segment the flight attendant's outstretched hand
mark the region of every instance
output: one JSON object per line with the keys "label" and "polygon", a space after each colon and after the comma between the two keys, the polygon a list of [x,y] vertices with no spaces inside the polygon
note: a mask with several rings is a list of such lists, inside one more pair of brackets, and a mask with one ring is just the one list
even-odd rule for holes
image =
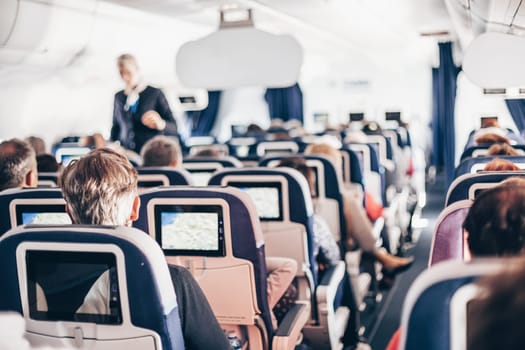
{"label": "flight attendant's outstretched hand", "polygon": [[152,129],[158,130],[160,131],[165,129],[166,125],[166,121],[163,119],[161,117],[157,112],[153,110],[149,110],[142,115],[141,121],[144,125]]}

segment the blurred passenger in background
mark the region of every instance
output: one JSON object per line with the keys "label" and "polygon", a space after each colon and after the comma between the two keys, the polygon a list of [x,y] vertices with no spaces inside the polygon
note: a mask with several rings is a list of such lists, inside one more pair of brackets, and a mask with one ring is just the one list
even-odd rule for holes
{"label": "blurred passenger in background", "polygon": [[[373,233],[373,227],[362,205],[356,199],[352,192],[342,189],[342,193],[344,209],[344,214],[347,230],[346,231],[347,242],[344,242],[347,250],[352,250],[354,243],[357,243],[360,248],[365,252],[369,253],[376,258],[378,262],[382,264],[386,274],[392,275],[405,270],[411,266],[414,258],[405,258],[394,256],[383,250],[376,247],[376,240]],[[341,169],[341,160],[338,150],[326,144],[312,144],[305,149],[305,154],[314,154],[323,155],[330,159],[336,169]]]}
{"label": "blurred passenger in background", "polygon": [[508,144],[506,143],[502,143],[500,144],[494,144],[488,149],[487,154],[487,155],[491,156],[492,155],[506,155],[515,156],[520,154],[518,151]]}
{"label": "blurred passenger in background", "polygon": [[178,167],[182,162],[182,153],[180,145],[176,139],[165,136],[156,136],[148,141],[141,150],[141,154],[143,161],[143,167],[161,167],[165,166],[170,167]]}
{"label": "blurred passenger in background", "polygon": [[38,173],[59,173],[62,169],[62,164],[58,163],[53,155],[49,154],[41,154],[36,157],[37,167]]}
{"label": "blurred passenger in background", "polygon": [[46,146],[44,141],[42,138],[35,136],[30,136],[25,139],[26,143],[27,141],[35,151],[35,153],[38,157],[38,155],[46,153]]}
{"label": "blurred passenger in background", "polygon": [[498,158],[496,158],[491,161],[485,165],[483,171],[519,171],[521,170],[518,166],[511,162],[507,160]]}

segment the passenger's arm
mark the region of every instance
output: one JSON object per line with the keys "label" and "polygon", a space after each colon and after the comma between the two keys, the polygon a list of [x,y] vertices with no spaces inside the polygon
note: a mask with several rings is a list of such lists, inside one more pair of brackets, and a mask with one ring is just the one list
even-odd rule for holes
{"label": "passenger's arm", "polygon": [[319,249],[321,255],[327,260],[323,262],[329,265],[334,265],[338,263],[341,259],[340,254],[340,250],[326,222],[320,217],[316,215],[314,218],[314,236],[315,244]]}
{"label": "passenger's arm", "polygon": [[180,266],[170,265],[169,268],[178,303],[184,340],[186,349],[189,350],[230,349],[230,345],[215,316],[203,292],[189,271]]}

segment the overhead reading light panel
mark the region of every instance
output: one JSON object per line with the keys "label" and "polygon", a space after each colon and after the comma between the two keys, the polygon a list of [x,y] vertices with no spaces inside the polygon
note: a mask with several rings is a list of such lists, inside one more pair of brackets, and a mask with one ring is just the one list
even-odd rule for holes
{"label": "overhead reading light panel", "polygon": [[493,32],[486,32],[475,38],[467,49],[464,56],[463,63],[463,70],[469,79],[474,83],[483,88],[489,89],[494,88],[504,88],[525,86],[525,71],[524,67],[525,57],[525,37]]}
{"label": "overhead reading light panel", "polygon": [[176,71],[179,78],[185,86],[210,90],[218,90],[248,86],[281,87],[290,86],[297,82],[303,58],[302,48],[295,38],[289,35],[276,35],[253,28],[251,10],[247,10],[248,17],[239,21],[225,22],[226,15],[221,10],[221,24],[219,30],[203,38],[186,43],[179,49],[176,59]]}

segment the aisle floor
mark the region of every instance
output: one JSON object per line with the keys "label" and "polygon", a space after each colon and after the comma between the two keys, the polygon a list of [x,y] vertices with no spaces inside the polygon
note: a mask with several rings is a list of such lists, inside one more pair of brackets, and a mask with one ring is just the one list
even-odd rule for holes
{"label": "aisle floor", "polygon": [[[383,293],[383,299],[377,309],[372,311],[373,315],[366,315],[363,317],[366,328],[365,336],[368,340],[373,350],[384,350],[391,336],[399,326],[404,299],[410,286],[414,280],[427,266],[428,258],[431,242],[432,235],[436,220],[443,207],[444,202],[445,186],[441,178],[438,177],[437,182],[427,187],[427,202],[421,216],[427,224],[420,232],[418,241],[413,247],[408,249],[405,255],[415,257],[414,264],[410,269],[396,277],[394,284],[389,291]],[[366,325],[367,318],[373,320],[373,323]]]}

